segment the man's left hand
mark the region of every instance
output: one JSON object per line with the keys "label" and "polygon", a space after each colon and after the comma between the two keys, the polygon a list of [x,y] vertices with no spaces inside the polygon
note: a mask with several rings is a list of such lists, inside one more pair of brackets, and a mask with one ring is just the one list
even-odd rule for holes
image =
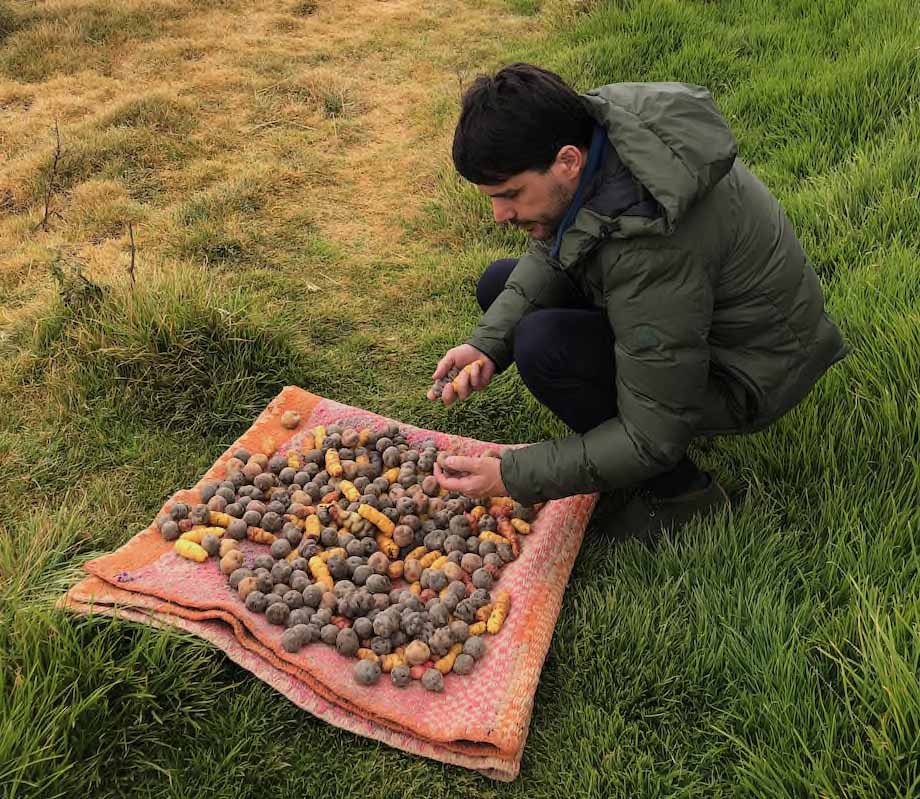
{"label": "man's left hand", "polygon": [[480,457],[450,456],[443,462],[449,473],[444,471],[439,464],[435,463],[434,473],[440,485],[450,491],[457,491],[474,498],[506,496],[508,492],[502,480],[500,467],[501,461],[496,457]]}

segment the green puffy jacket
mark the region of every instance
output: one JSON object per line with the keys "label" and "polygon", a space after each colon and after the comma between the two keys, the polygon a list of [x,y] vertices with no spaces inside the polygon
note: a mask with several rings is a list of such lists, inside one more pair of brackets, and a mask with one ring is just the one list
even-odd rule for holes
{"label": "green puffy jacket", "polygon": [[502,477],[511,495],[525,503],[636,484],[673,466],[683,457],[693,436],[748,432],[766,426],[798,403],[827,369],[848,351],[837,327],[826,315],[819,281],[777,200],[736,158],[736,141],[706,89],[674,82],[606,85],[582,96],[590,113],[606,129],[613,152],[603,170],[627,169],[657,203],[657,214],[638,214],[604,207],[603,176],[562,236],[556,259],[547,243],[534,242],[515,267],[502,293],[481,319],[468,343],[491,357],[500,371],[513,361],[513,331],[520,318],[536,309],[569,305],[575,292],[606,313],[615,338],[616,415],[586,433],[503,452]]}

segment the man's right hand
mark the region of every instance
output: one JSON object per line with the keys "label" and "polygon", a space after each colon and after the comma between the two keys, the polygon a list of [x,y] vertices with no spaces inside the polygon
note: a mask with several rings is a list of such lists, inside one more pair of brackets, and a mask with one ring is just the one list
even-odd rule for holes
{"label": "man's right hand", "polygon": [[[462,370],[454,381],[456,388],[450,383],[444,387],[441,398],[445,405],[451,405],[456,399],[465,400],[473,391],[485,390],[496,371],[495,365],[490,358],[470,345],[463,344],[448,351],[439,362],[431,379],[437,380],[445,376],[453,367]],[[472,363],[468,371],[463,368]],[[430,400],[435,398],[429,393]]]}

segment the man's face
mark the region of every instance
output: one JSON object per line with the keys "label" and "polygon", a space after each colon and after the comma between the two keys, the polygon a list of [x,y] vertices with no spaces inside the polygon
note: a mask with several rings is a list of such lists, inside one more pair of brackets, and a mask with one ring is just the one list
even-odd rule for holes
{"label": "man's face", "polygon": [[544,173],[533,170],[528,170],[515,175],[501,183],[492,185],[477,184],[477,188],[491,199],[494,218],[499,224],[510,224],[525,230],[533,239],[544,241],[551,239],[575,193],[584,161],[584,153],[576,148],[568,146],[562,149],[554,164]]}

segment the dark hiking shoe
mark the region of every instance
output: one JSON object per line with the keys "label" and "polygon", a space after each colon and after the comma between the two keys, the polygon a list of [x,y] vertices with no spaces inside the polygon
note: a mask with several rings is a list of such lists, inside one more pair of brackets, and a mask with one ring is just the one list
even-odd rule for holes
{"label": "dark hiking shoe", "polygon": [[635,538],[646,543],[654,543],[666,531],[675,531],[697,516],[708,516],[730,506],[729,498],[724,489],[711,475],[707,475],[708,483],[706,487],[690,491],[671,497],[660,497],[647,490],[640,491],[608,524],[618,538]]}

